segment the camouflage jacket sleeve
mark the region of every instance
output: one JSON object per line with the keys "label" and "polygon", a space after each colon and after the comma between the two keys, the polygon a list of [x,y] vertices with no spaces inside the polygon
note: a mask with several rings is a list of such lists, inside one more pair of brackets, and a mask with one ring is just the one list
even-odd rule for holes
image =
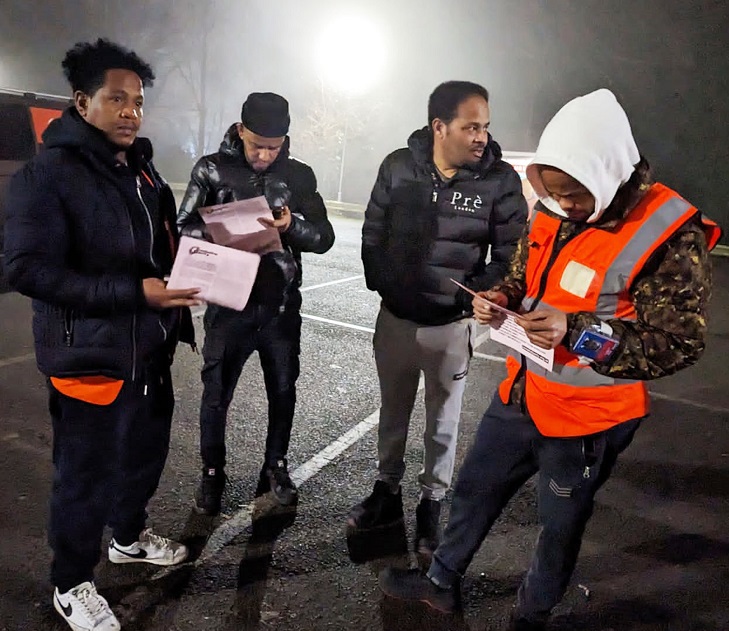
{"label": "camouflage jacket sleeve", "polygon": [[526,266],[529,249],[528,244],[528,226],[523,232],[517,244],[516,249],[510,261],[507,273],[503,281],[494,286],[491,290],[502,292],[507,296],[509,309],[516,311],[520,306],[526,294]]}
{"label": "camouflage jacket sleeve", "polygon": [[[707,326],[706,314],[711,291],[711,265],[704,233],[697,221],[690,221],[653,255],[635,281],[631,290],[632,299],[637,313],[637,322],[614,319],[608,320],[620,342],[617,352],[603,365],[592,364],[597,373],[618,378],[648,380],[670,375],[697,362],[704,349]],[[563,343],[574,342],[584,326],[599,324],[599,320],[593,313],[579,312],[568,315],[568,332]]]}

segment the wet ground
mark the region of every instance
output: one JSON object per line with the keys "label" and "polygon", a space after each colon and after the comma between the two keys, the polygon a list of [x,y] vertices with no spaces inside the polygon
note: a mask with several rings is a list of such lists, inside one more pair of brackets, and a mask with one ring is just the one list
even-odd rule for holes
{"label": "wet ground", "polygon": [[[328,255],[305,255],[301,380],[289,465],[302,485],[298,510],[275,511],[267,499],[252,503],[266,427],[266,404],[258,360],[254,357],[245,369],[229,416],[229,485],[224,498],[224,516],[213,520],[193,515],[190,505],[198,477],[197,434],[200,356],[181,348],[174,367],[177,401],[172,448],[160,489],[150,506],[150,523],[160,532],[186,541],[195,552],[190,563],[168,570],[142,566],[114,566],[102,559],[96,579],[127,631],[253,630],[416,631],[450,629],[503,630],[538,531],[533,486],[530,482],[507,507],[472,564],[464,582],[465,616],[455,620],[381,597],[376,573],[388,564],[415,568],[418,560],[407,550],[412,538],[417,488],[415,482],[422,453],[423,405],[419,401],[412,422],[404,487],[406,524],[383,539],[358,541],[350,551],[344,534],[344,519],[350,506],[369,493],[373,480],[378,389],[371,349],[371,332],[377,312],[377,298],[365,288],[359,257],[359,223],[354,219],[336,218],[337,244]],[[618,465],[613,477],[600,493],[572,585],[554,616],[549,629],[611,631],[727,631],[729,627],[729,384],[729,260],[715,258],[715,293],[708,350],[698,366],[651,385],[655,394],[653,412]],[[28,301],[14,294],[0,295],[3,320],[0,338],[0,584],[0,630],[64,630],[51,605],[46,535],[51,439],[44,384],[32,360]],[[462,417],[459,463],[503,373],[502,349],[484,338],[472,363]],[[361,562],[378,553],[387,557]]]}

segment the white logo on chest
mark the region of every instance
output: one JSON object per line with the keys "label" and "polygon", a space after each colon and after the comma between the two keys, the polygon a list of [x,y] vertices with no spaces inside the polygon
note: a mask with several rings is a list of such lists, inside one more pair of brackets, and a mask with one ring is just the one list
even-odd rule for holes
{"label": "white logo on chest", "polygon": [[480,209],[483,203],[483,202],[479,194],[474,197],[464,197],[462,193],[454,191],[452,195],[452,198],[449,203],[453,207],[458,210],[473,213]]}

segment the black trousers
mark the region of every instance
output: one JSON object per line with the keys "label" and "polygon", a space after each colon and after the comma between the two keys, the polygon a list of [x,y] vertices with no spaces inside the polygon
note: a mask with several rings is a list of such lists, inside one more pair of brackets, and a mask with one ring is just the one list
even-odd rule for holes
{"label": "black trousers", "polygon": [[299,358],[301,329],[300,296],[297,292],[284,311],[273,316],[254,305],[241,312],[210,305],[204,317],[205,337],[203,352],[204,365],[202,371],[203,391],[200,413],[201,458],[205,468],[223,468],[226,463],[225,433],[228,409],[244,364],[254,351],[258,351],[263,372],[268,402],[268,427],[263,466],[273,466],[287,456],[296,402],[296,383],[300,370]]}
{"label": "black trousers", "polygon": [[54,474],[50,505],[49,542],[53,552],[51,582],[63,592],[85,581],[93,580],[94,569],[100,558],[103,529],[108,523],[115,539],[124,546],[135,542],[145,526],[147,503],[156,491],[168,454],[174,399],[168,362],[166,357],[149,364],[137,382],[126,381],[115,402],[105,406],[91,404],[63,395],[49,383],[49,406],[53,427],[53,452]]}
{"label": "black trousers", "polygon": [[474,441],[459,472],[455,486],[449,521],[428,573],[439,585],[451,585],[462,576],[495,521],[510,498],[531,476],[538,472],[538,510],[541,529],[531,565],[519,590],[516,610],[518,615],[532,620],[544,620],[563,596],[575,566],[585,527],[593,511],[595,494],[609,477],[619,454],[629,445],[642,419],[626,421],[602,432],[578,438],[551,438],[541,435],[532,420],[513,405],[503,405],[497,392],[480,424]]}

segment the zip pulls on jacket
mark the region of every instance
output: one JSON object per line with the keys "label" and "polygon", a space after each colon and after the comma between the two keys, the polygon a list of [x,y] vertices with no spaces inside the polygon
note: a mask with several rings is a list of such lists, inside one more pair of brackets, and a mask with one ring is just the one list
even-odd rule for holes
{"label": "zip pulls on jacket", "polygon": [[431,200],[432,203],[436,203],[438,199],[439,193],[441,188],[442,180],[438,176],[434,170],[431,170],[430,173],[433,184],[433,190]]}
{"label": "zip pulls on jacket", "polygon": [[[140,176],[136,176],[136,183],[137,195],[145,212],[150,230],[150,242],[149,251],[150,261],[153,267],[156,267],[153,254],[154,240],[154,228],[152,222],[151,215],[141,193],[141,180]],[[144,174],[147,179],[150,179]]]}

